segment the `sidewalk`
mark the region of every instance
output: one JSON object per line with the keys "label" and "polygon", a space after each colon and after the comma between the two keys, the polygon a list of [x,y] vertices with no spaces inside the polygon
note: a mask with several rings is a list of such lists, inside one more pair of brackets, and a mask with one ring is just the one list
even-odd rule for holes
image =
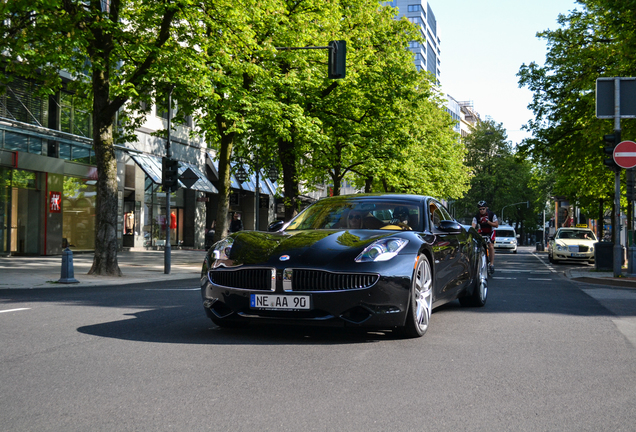
{"label": "sidewalk", "polygon": [[206,251],[200,250],[171,250],[171,269],[170,274],[164,274],[164,251],[118,252],[118,261],[123,277],[95,276],[87,274],[92,265],[94,253],[81,253],[73,254],[73,262],[74,278],[80,282],[67,284],[58,282],[61,278],[62,256],[38,256],[24,257],[20,256],[0,257],[0,289],[31,288],[51,288],[84,287],[103,285],[113,285],[130,284],[146,282],[199,278]]}
{"label": "sidewalk", "polygon": [[[636,275],[627,274],[627,270],[623,269],[623,277],[618,278],[614,278],[613,271],[596,271],[594,267],[581,267],[583,268],[570,269],[563,271],[564,275],[568,278],[579,282],[602,285],[632,288],[636,288]],[[532,253],[540,255],[544,255],[547,263],[548,251],[535,251]],[[557,264],[552,267],[558,271],[559,265]]]}
{"label": "sidewalk", "polygon": [[622,277],[615,278],[612,271],[606,272],[594,271],[594,268],[583,268],[579,269],[569,269],[564,272],[567,278],[580,282],[619,287],[632,288],[636,289],[636,275],[627,274],[627,270],[623,269]]}

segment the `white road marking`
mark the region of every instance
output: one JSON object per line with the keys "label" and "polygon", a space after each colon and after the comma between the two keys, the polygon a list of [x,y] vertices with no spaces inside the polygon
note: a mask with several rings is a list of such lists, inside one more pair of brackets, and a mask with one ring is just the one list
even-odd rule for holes
{"label": "white road marking", "polygon": [[501,272],[512,273],[524,273],[543,274],[550,273],[553,271],[547,270],[528,270],[514,269],[498,268],[497,270]]}
{"label": "white road marking", "polygon": [[528,278],[528,280],[539,281],[552,281],[552,279],[550,278]]}
{"label": "white road marking", "polygon": [[15,308],[17,309],[1,310],[0,309],[0,313],[11,312],[22,311],[26,310],[30,310],[32,308]]}

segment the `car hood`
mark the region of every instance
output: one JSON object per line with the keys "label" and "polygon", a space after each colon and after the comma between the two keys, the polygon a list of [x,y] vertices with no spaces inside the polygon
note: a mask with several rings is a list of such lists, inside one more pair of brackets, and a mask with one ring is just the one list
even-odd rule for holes
{"label": "car hood", "polygon": [[597,242],[595,240],[575,239],[558,239],[557,238],[556,243],[562,245],[562,246],[579,245],[585,245],[593,248],[593,244]]}
{"label": "car hood", "polygon": [[244,231],[231,235],[233,243],[229,259],[221,265],[227,266],[244,265],[270,265],[274,267],[284,262],[294,266],[323,266],[333,262],[350,263],[361,253],[364,248],[376,240],[394,235],[397,233],[378,230],[309,230],[305,231],[292,231],[271,233],[256,231]]}

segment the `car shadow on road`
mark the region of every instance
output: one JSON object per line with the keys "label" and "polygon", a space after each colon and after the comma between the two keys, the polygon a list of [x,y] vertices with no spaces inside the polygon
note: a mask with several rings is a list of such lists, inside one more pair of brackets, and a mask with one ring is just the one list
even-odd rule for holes
{"label": "car shadow on road", "polygon": [[193,311],[189,308],[177,307],[172,311],[174,316],[167,318],[165,309],[149,310],[126,314],[130,318],[119,321],[105,322],[77,328],[78,332],[94,336],[143,342],[181,344],[232,345],[287,345],[292,344],[305,345],[358,344],[400,339],[402,338],[391,330],[378,330],[374,331],[337,327],[321,327],[256,323],[243,328],[232,329],[218,327],[205,317],[202,310]]}

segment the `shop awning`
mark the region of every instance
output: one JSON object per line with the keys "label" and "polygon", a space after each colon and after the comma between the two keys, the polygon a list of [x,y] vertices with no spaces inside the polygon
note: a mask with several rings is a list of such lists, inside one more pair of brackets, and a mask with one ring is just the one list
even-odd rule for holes
{"label": "shop awning", "polygon": [[[251,174],[245,182],[239,183],[234,174],[236,165],[236,162],[231,162],[232,172],[230,176],[231,182],[231,188],[246,191],[255,192],[256,177],[255,174]],[[276,183],[272,183],[266,176],[262,170],[259,178],[260,188],[260,193],[271,195],[275,195],[277,187]],[[214,173],[218,177],[218,161],[214,160],[214,156],[210,151],[207,154],[211,163]],[[249,173],[249,167],[244,166],[245,171]]]}
{"label": "shop awning", "polygon": [[214,185],[208,180],[203,172],[196,166],[192,164],[185,162],[180,161],[179,173],[180,175],[189,168],[191,170],[199,177],[198,181],[190,188],[196,190],[203,192],[218,194],[218,191]]}
{"label": "shop awning", "polygon": [[[154,183],[158,184],[162,184],[162,161],[160,157],[143,154],[134,154],[130,153],[131,158],[135,161],[146,174],[151,178]],[[180,166],[179,171],[180,175],[189,168],[199,177],[198,181],[189,189],[197,190],[203,192],[213,193],[217,194],[218,190],[214,186],[205,176],[197,166],[183,161],[179,161]],[[179,181],[181,187],[184,188],[186,187]]]}

